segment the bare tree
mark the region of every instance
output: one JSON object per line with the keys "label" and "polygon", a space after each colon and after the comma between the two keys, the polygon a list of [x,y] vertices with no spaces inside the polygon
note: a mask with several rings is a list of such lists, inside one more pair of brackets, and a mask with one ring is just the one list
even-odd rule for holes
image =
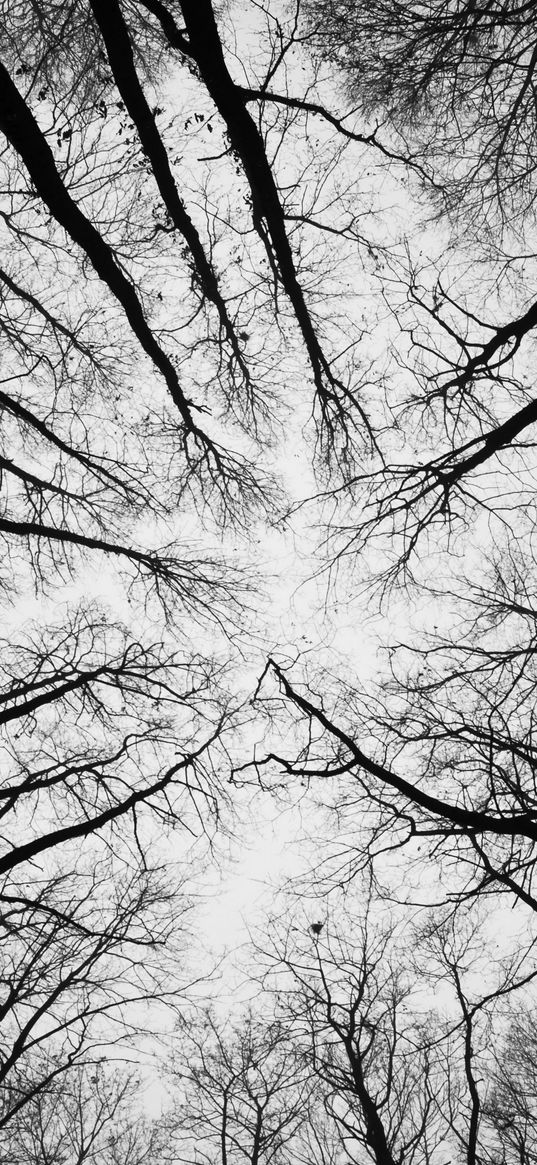
{"label": "bare tree", "polygon": [[[375,895],[360,886],[361,914],[345,899],[336,926],[328,919],[318,934],[311,925],[301,926],[293,910],[293,923],[275,921],[273,941],[257,940],[256,965],[264,964],[262,982],[310,1078],[316,1101],[307,1124],[337,1139],[340,1156],[360,1163],[370,1161],[383,1165],[405,1162],[431,1163],[448,1159],[450,1153],[470,1165],[496,1159],[504,1112],[500,1096],[515,1095],[526,1069],[531,1073],[531,1039],[519,1065],[502,1054],[508,1025],[531,1022],[531,995],[526,994],[535,977],[534,943],[528,942],[513,960],[485,950],[485,924],[462,911],[437,912],[410,925],[407,917],[387,917]],[[527,1104],[523,1098],[518,1108],[511,1101],[512,1143],[529,1144]],[[531,1107],[529,1079],[525,1094]]]}
{"label": "bare tree", "polygon": [[[213,766],[222,763],[221,742],[228,719],[221,664],[170,653],[162,642],[145,648],[95,608],[68,612],[54,629],[37,630],[3,645],[1,706],[3,772],[0,812],[2,821],[0,959],[3,988],[0,1081],[9,1091],[13,1073],[24,1073],[27,1059],[50,1044],[63,1051],[65,1065],[77,1061],[91,1043],[118,1038],[135,1019],[134,1003],[161,999],[175,1007],[186,982],[181,938],[188,901],[179,859],[172,883],[161,866],[157,838],[178,828],[188,840],[213,829],[227,797]],[[4,1105],[3,1121],[15,1115]]]}
{"label": "bare tree", "polygon": [[318,51],[340,66],[347,88],[361,108],[378,121],[383,120],[412,153],[425,157],[453,212],[473,221],[489,217],[497,226],[498,213],[505,226],[533,213],[535,157],[532,142],[535,82],[535,47],[532,5],[509,3],[475,5],[439,0],[424,10],[419,4],[404,5],[395,0],[375,6],[367,2],[353,5],[343,0],[307,0],[305,5],[309,34]]}
{"label": "bare tree", "polygon": [[320,1091],[318,1099],[346,1157],[359,1161],[371,1159],[379,1165],[430,1159],[441,1140],[440,1113],[443,1088],[442,1074],[433,1042],[412,1014],[412,996],[414,988],[410,974],[394,964],[393,934],[372,933],[373,927],[367,921],[361,926],[352,918],[353,939],[349,941],[327,934],[305,936],[302,941],[289,935],[275,950],[278,1000],[294,1038]]}
{"label": "bare tree", "polygon": [[493,1130],[493,1145],[497,1158],[507,1163],[518,1162],[529,1163],[535,1154],[537,1115],[535,1109],[535,1075],[536,1065],[534,1031],[535,1025],[534,1013],[520,1009],[511,1016],[507,1031],[497,1050],[492,1088],[486,1108],[486,1118]]}
{"label": "bare tree", "polygon": [[[340,854],[346,847],[349,866],[345,878],[361,867],[380,869],[384,853],[398,850],[418,872],[429,858],[426,884],[417,899],[426,902],[438,877],[436,892],[453,902],[485,894],[509,894],[534,911],[533,880],[536,836],[533,804],[532,697],[529,693],[526,724],[518,721],[524,689],[513,685],[509,656],[523,653],[449,644],[445,652],[454,671],[436,679],[432,670],[404,685],[397,679],[387,697],[381,688],[375,695],[335,681],[320,695],[272,660],[267,667],[261,693],[271,716],[280,716],[286,704],[304,747],[286,751],[259,751],[254,767],[262,783],[302,782],[332,809],[336,833],[333,846]],[[505,683],[507,694],[490,687],[490,671]],[[508,721],[510,685],[517,719]],[[442,882],[446,862],[452,872],[448,888]],[[271,691],[269,676],[276,679],[281,697]],[[459,662],[464,652],[468,663],[468,675]],[[428,662],[432,648],[426,647],[421,658]]]}
{"label": "bare tree", "polygon": [[251,1010],[236,1022],[220,1021],[214,1013],[208,1011],[181,1025],[177,1035],[177,1046],[172,1055],[171,1081],[174,1089],[169,1117],[169,1128],[177,1159],[188,1162],[219,1161],[224,1165],[245,1162],[252,1165],[289,1160],[298,1150],[303,1129],[308,1121],[308,1085],[282,1023]]}
{"label": "bare tree", "polygon": [[[140,1105],[143,1095],[140,1081],[133,1073],[120,1069],[106,1068],[100,1060],[77,1066],[65,1074],[64,1065],[51,1059],[46,1069],[42,1063],[32,1074],[31,1067],[27,1077],[19,1076],[13,1084],[13,1093],[20,1098],[29,1092],[30,1098],[18,1111],[17,1117],[0,1135],[3,1156],[17,1165],[25,1161],[30,1165],[80,1165],[84,1162],[101,1162],[112,1165],[149,1165],[166,1159],[166,1150],[157,1119],[151,1120],[140,1114]],[[48,1079],[47,1087],[34,1091],[35,1079]]]}

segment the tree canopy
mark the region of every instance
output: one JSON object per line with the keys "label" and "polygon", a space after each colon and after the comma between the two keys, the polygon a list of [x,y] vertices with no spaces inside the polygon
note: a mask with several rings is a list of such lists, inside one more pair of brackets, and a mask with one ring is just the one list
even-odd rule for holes
{"label": "tree canopy", "polygon": [[[154,1162],[427,1165],[531,1162],[535,1155],[535,988],[537,809],[535,714],[537,588],[535,422],[535,130],[537,45],[534,2],[355,0],[6,0],[0,10],[0,159],[1,497],[0,794],[0,1158],[42,1165],[150,1165]],[[219,949],[203,953],[203,897],[217,879],[278,821],[290,836],[286,878],[243,933],[232,971]],[[161,1070],[157,1114],[143,1098]],[[232,977],[235,999],[218,991]]]}

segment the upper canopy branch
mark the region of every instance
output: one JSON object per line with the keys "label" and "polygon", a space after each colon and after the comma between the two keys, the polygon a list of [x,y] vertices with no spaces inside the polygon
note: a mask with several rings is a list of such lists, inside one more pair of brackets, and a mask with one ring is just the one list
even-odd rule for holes
{"label": "upper canopy branch", "polygon": [[[367,756],[353,738],[330,718],[319,705],[301,693],[290,683],[285,671],[270,657],[263,675],[270,669],[274,672],[284,694],[297,708],[339,742],[347,749],[355,766],[361,768],[386,786],[401,794],[410,802],[436,817],[441,817],[467,833],[487,833],[515,837],[526,837],[537,842],[537,821],[534,816],[526,813],[513,813],[508,816],[467,809],[448,800],[432,795],[385,766]],[[305,765],[304,774],[308,771]]]}

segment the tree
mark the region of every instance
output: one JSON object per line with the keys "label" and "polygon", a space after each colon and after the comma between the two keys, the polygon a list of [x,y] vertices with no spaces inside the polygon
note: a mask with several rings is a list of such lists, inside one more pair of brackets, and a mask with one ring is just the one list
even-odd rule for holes
{"label": "tree", "polygon": [[[391,1165],[395,1162],[431,1163],[448,1159],[451,1152],[460,1161],[515,1160],[515,1156],[498,1157],[498,1137],[505,1123],[512,1143],[529,1146],[527,1106],[532,1109],[530,1081],[518,1091],[525,1072],[531,1073],[531,1052],[517,1063],[503,1054],[502,1035],[513,1025],[531,1023],[531,995],[524,995],[535,979],[534,942],[525,943],[514,960],[486,949],[486,919],[472,919],[468,910],[421,912],[410,926],[408,916],[387,914],[377,896],[361,884],[359,914],[348,901],[335,904],[337,921],[327,923],[322,936],[312,936],[311,927],[302,927],[294,907],[278,928],[272,943],[257,938],[255,958],[264,990],[268,992],[315,1090],[313,1123],[328,1124],[340,1145],[336,1159]],[[520,1104],[504,1107],[499,1094],[520,1096]],[[513,1124],[503,1119],[508,1111]]]}
{"label": "tree", "polygon": [[222,1165],[246,1162],[250,1165],[263,1165],[287,1160],[296,1153],[309,1113],[309,1089],[283,1024],[248,1009],[243,1018],[232,1024],[219,1020],[213,1012],[207,1011],[181,1024],[171,1062],[172,1104],[168,1118],[169,1131],[177,1160],[198,1162],[220,1160]]}
{"label": "tree", "polygon": [[[319,694],[271,659],[260,684],[260,700],[272,710],[290,705],[304,746],[294,754],[270,750],[258,756],[254,766],[272,784],[278,772],[309,787],[320,787],[320,795],[337,813],[340,852],[348,828],[354,838],[348,849],[350,870],[371,867],[380,871],[386,852],[406,853],[410,866],[419,869],[428,854],[431,867],[419,901],[440,893],[449,900],[469,899],[482,894],[508,894],[535,911],[536,905],[532,887],[536,860],[533,757],[533,648],[523,635],[534,614],[510,596],[502,604],[494,594],[483,622],[483,638],[476,639],[474,612],[470,609],[468,641],[460,631],[458,644],[440,634],[421,648],[410,645],[411,673],[398,676],[396,652],[392,682],[366,693],[344,681]],[[499,621],[501,630],[510,629],[517,638],[498,644],[495,634]],[[445,861],[451,871],[449,890],[441,889]],[[477,600],[485,596],[477,587]]]}
{"label": "tree", "polygon": [[534,1037],[534,1016],[520,1010],[511,1017],[509,1026],[496,1057],[494,1082],[488,1105],[487,1116],[496,1136],[502,1161],[515,1161],[530,1162],[535,1153],[536,1114],[535,1109],[535,1073],[536,1063]]}
{"label": "tree", "polygon": [[531,470],[532,427],[536,418],[530,372],[536,319],[531,252],[535,155],[533,144],[535,43],[532,6],[507,3],[477,5],[440,0],[426,8],[416,3],[348,4],[343,0],[306,0],[304,36],[321,62],[335,64],[354,115],[381,125],[388,142],[410,159],[418,159],[429,175],[424,230],[418,233],[403,223],[399,245],[388,253],[381,278],[388,310],[396,314],[395,357],[387,374],[389,427],[396,430],[378,464],[357,473],[341,496],[342,520],[334,523],[337,555],[360,555],[383,533],[390,576],[404,566],[411,570],[418,549],[430,554],[442,526],[452,537],[465,531],[477,516],[493,510],[501,529],[502,507],[488,504],[493,479],[512,502],[511,482],[527,514],[527,496],[519,483]]}
{"label": "tree", "polygon": [[532,6],[509,2],[478,5],[439,0],[425,9],[418,4],[404,5],[395,0],[377,5],[366,3],[351,5],[342,0],[307,0],[306,6],[311,24],[311,33],[318,48],[340,64],[354,98],[376,117],[381,110],[393,129],[415,148],[416,144],[447,187],[453,209],[458,195],[460,212],[495,216],[499,209],[506,222],[513,213],[518,221],[532,214],[534,158],[532,142],[535,82],[535,50]]}
{"label": "tree", "polygon": [[[4,779],[0,810],[5,849],[1,861],[1,972],[3,985],[0,1083],[9,1089],[12,1071],[22,1071],[29,1055],[49,1043],[63,1048],[67,1063],[76,1061],[90,1042],[102,1040],[107,1021],[128,1019],[130,1002],[162,998],[173,1006],[184,982],[180,937],[189,897],[177,892],[183,879],[180,861],[175,871],[176,891],[172,891],[158,857],[152,855],[156,836],[179,826],[191,835],[206,828],[226,799],[213,769],[228,716],[219,664],[169,653],[162,642],[145,648],[95,608],[67,613],[56,628],[4,644],[2,698]],[[5,1105],[3,1121],[13,1115]]]}
{"label": "tree", "polygon": [[49,1064],[45,1070],[41,1064],[36,1074],[38,1078],[46,1077],[49,1082],[46,1088],[33,1093],[33,1079],[18,1078],[12,1087],[18,1096],[29,1088],[32,1097],[19,1111],[17,1119],[1,1136],[2,1153],[16,1165],[72,1165],[98,1161],[111,1165],[144,1165],[165,1159],[165,1149],[158,1120],[151,1121],[140,1115],[136,1104],[141,1098],[141,1084],[133,1074],[105,1068],[101,1060],[79,1066],[65,1078],[63,1063]]}
{"label": "tree", "polygon": [[297,935],[277,939],[272,951],[264,951],[268,966],[268,985],[273,981],[282,1015],[318,1089],[317,1103],[336,1136],[342,1158],[359,1161],[371,1159],[381,1165],[429,1158],[440,1141],[439,1118],[442,1090],[437,1054],[433,1054],[424,1028],[413,1018],[409,1005],[413,987],[410,977],[395,967],[389,934],[371,934],[372,927],[366,920],[361,928],[353,918],[355,935],[348,941],[331,934],[326,938]]}

